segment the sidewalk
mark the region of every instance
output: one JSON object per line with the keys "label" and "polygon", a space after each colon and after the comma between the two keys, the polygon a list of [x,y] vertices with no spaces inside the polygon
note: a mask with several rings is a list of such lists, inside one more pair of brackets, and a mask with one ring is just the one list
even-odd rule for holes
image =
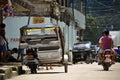
{"label": "sidewalk", "polygon": [[[30,73],[30,69],[25,65],[23,65],[19,62],[20,63],[16,62],[12,62],[8,63],[0,63],[0,80],[3,80],[8,79],[14,76],[17,76],[23,74],[29,74]],[[45,65],[41,66],[39,66],[38,70],[46,70]],[[63,66],[63,64],[52,64],[52,66],[58,66],[56,67],[60,66]],[[72,65],[73,64],[69,62],[68,65]]]}
{"label": "sidewalk", "polygon": [[11,62],[9,63],[0,63],[0,80],[4,80],[9,78],[15,76],[22,74],[23,74],[22,65],[21,63],[17,63]]}

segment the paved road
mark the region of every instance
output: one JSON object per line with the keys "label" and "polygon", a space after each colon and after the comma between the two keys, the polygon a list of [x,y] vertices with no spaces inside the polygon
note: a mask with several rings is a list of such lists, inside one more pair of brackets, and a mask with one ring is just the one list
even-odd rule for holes
{"label": "paved road", "polygon": [[74,65],[69,65],[68,69],[69,67],[69,69],[68,73],[64,73],[64,68],[63,66],[59,67],[54,66],[53,68],[55,69],[51,70],[45,70],[45,68],[41,70],[38,71],[38,74],[26,74],[14,77],[10,78],[12,79],[6,79],[9,80],[120,80],[120,63],[116,63],[116,64],[111,66],[110,69],[110,71],[104,71],[102,70],[102,66],[97,65],[97,63],[89,64],[84,64],[86,63],[80,64],[79,63]]}

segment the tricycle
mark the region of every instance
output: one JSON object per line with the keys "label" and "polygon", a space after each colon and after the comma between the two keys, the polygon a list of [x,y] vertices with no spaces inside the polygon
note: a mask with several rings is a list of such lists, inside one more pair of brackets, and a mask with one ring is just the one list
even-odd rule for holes
{"label": "tricycle", "polygon": [[[32,24],[26,25],[20,28],[20,46],[24,49],[26,50],[26,55],[24,56],[26,56],[24,60],[23,59],[23,63],[29,67],[31,71],[31,73],[37,73],[36,68],[37,70],[37,65],[48,64],[63,64],[64,66],[64,70],[66,74],[68,71],[68,55],[66,53],[64,48],[65,44],[64,44],[65,42],[64,37],[61,30],[57,25],[50,23],[48,24]],[[34,53],[35,55],[35,56],[33,55]]]}

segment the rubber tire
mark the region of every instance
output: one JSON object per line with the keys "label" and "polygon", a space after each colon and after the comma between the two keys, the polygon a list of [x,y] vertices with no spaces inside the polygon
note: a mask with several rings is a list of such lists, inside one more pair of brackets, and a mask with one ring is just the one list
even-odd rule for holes
{"label": "rubber tire", "polygon": [[87,56],[85,61],[87,65],[88,64],[91,63],[88,55]]}
{"label": "rubber tire", "polygon": [[106,62],[103,66],[104,71],[109,71],[109,64],[106,64]]}
{"label": "rubber tire", "polygon": [[31,73],[32,74],[36,74],[37,72],[36,67],[35,69],[33,68],[30,69]]}
{"label": "rubber tire", "polygon": [[65,62],[64,67],[65,73],[69,72],[68,71],[68,64],[66,63]]}
{"label": "rubber tire", "polygon": [[29,66],[31,74],[36,74],[37,72],[37,65],[35,64],[33,65],[31,65]]}
{"label": "rubber tire", "polygon": [[109,71],[109,67],[104,67],[104,71]]}

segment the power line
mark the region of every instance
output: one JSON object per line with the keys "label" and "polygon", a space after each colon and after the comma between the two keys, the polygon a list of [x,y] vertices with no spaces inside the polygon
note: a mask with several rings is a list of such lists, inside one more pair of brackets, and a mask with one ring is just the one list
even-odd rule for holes
{"label": "power line", "polygon": [[88,12],[93,12],[104,11],[114,11],[114,9],[107,9],[105,10],[91,10]]}
{"label": "power line", "polygon": [[109,6],[104,4],[98,1],[94,0],[94,1],[102,6],[109,8],[111,7]]}

